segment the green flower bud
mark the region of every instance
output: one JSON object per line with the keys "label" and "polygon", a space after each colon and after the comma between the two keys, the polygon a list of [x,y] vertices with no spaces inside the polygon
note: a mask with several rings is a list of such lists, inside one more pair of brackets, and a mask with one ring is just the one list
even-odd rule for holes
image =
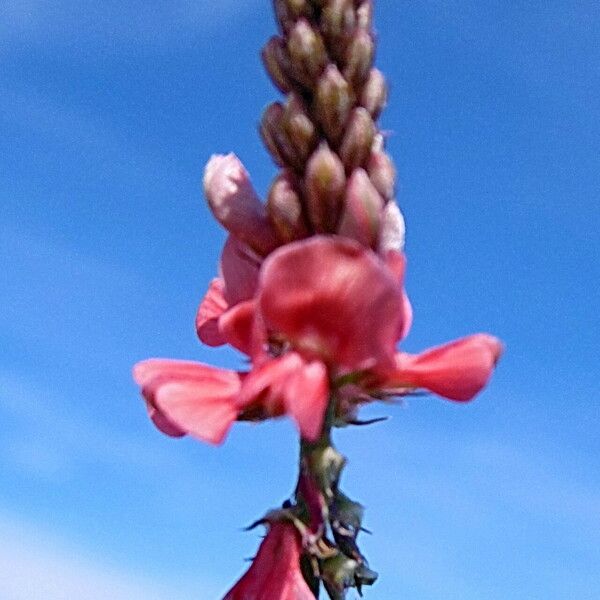
{"label": "green flower bud", "polygon": [[353,104],[353,100],[348,83],[334,64],[328,66],[318,82],[314,102],[314,110],[328,139],[332,144],[336,144],[341,136],[349,116]]}
{"label": "green flower bud", "polygon": [[333,232],[339,219],[346,182],[344,167],[339,158],[326,144],[322,144],[313,154],[308,162],[305,177],[306,199],[308,216],[316,232],[322,233]]}
{"label": "green flower bud", "polygon": [[371,147],[375,136],[375,126],[369,113],[364,107],[358,107],[352,111],[345,134],[339,149],[339,154],[348,172],[364,165],[371,151]]}
{"label": "green flower bud", "polygon": [[368,110],[374,120],[376,120],[385,106],[387,99],[387,87],[385,79],[382,73],[377,68],[372,68],[369,72],[362,91],[360,99],[360,104]]}

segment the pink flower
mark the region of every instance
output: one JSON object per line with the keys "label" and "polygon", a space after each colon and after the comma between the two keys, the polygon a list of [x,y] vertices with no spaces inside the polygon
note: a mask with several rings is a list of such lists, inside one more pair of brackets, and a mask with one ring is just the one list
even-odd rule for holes
{"label": "pink flower", "polygon": [[[146,399],[150,416],[160,430],[170,435],[190,434],[209,443],[221,443],[234,420],[259,420],[288,415],[295,421],[303,438],[314,442],[320,435],[333,381],[343,375],[354,374],[355,405],[386,395],[402,395],[420,387],[452,400],[469,401],[485,386],[503,349],[498,339],[482,333],[413,355],[397,352],[395,346],[409,330],[413,313],[403,288],[405,256],[391,249],[383,257],[349,239],[332,236],[314,236],[305,240],[289,243],[270,254],[261,265],[248,260],[246,248],[231,236],[222,255],[222,278],[214,279],[199,309],[197,323],[200,338],[211,345],[228,343],[251,357],[251,370],[241,373],[183,361],[149,360],[135,366],[134,375]],[[346,388],[339,396],[351,415],[353,405]]]}
{"label": "pink flower", "polygon": [[262,542],[250,568],[226,595],[222,600],[314,600],[315,596],[309,588],[302,575],[300,567],[301,542],[299,533],[291,523],[276,522],[271,524],[266,537]]}

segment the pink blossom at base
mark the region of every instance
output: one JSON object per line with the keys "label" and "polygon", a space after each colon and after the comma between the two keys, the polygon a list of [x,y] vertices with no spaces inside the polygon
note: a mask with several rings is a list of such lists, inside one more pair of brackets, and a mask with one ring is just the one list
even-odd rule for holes
{"label": "pink blossom at base", "polygon": [[337,414],[352,419],[358,405],[391,394],[402,395],[418,387],[456,401],[469,401],[485,386],[503,349],[498,339],[481,333],[414,355],[395,351],[396,343],[407,335],[413,314],[403,286],[406,259],[401,252],[391,249],[383,257],[353,241],[337,236],[317,236],[288,244],[272,252],[259,266],[242,243],[230,236],[222,261],[222,278],[214,279],[198,311],[197,326],[200,338],[212,345],[230,344],[251,358],[251,370],[241,373],[183,361],[149,360],[136,365],[134,375],[146,399],[150,416],[160,430],[171,436],[190,434],[209,443],[221,443],[234,420],[261,420],[287,415],[294,420],[304,440],[316,441],[320,435],[331,390],[329,381],[349,372],[357,372],[353,394],[337,392]]}
{"label": "pink blossom at base", "polygon": [[277,522],[270,525],[267,535],[262,542],[250,568],[225,596],[222,600],[314,600],[315,596],[309,588],[302,575],[300,567],[301,545],[300,535],[291,523]]}
{"label": "pink blossom at base", "polygon": [[397,353],[393,371],[388,374],[386,385],[390,387],[410,387],[426,389],[445,398],[457,401],[469,401],[486,385],[503,350],[501,342],[493,336],[486,334],[475,334],[428,350],[416,355]]}

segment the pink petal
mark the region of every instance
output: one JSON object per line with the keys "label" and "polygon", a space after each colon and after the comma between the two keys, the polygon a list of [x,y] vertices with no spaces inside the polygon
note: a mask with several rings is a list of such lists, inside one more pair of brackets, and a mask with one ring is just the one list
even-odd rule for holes
{"label": "pink petal", "polygon": [[233,154],[212,156],[206,167],[204,178],[204,187],[210,208],[217,219],[229,232],[261,254],[264,255],[277,246],[277,239],[274,231],[267,217],[266,210],[256,194],[250,182],[248,174],[239,159]]}
{"label": "pink petal", "polygon": [[253,332],[254,318],[256,303],[253,299],[238,304],[223,314],[219,321],[219,333],[225,341],[235,348],[248,355],[252,355],[253,339],[252,340]]}
{"label": "pink petal", "polygon": [[228,309],[228,304],[223,296],[224,288],[224,281],[220,278],[214,278],[211,282],[208,290],[199,307],[195,321],[197,333],[200,340],[204,343],[210,346],[218,346],[223,345],[225,341],[219,330],[219,317]]}
{"label": "pink petal", "polygon": [[157,408],[182,430],[203,441],[213,444],[218,444],[222,443],[233,422],[237,419],[238,412],[234,403],[234,398],[231,394],[219,389],[207,389],[206,383],[190,382],[174,382],[162,385],[157,391],[155,401]]}
{"label": "pink petal", "polygon": [[503,350],[501,342],[494,337],[486,334],[476,334],[429,350],[417,355],[398,353],[396,357],[396,367],[388,382],[393,387],[414,387],[427,389],[443,397],[458,401],[469,401],[486,385]]}
{"label": "pink petal", "polygon": [[303,578],[300,568],[300,562],[301,542],[299,533],[291,523],[277,522],[271,525],[268,533],[260,545],[258,552],[250,568],[225,596],[222,600],[314,600],[314,596]]}
{"label": "pink petal", "polygon": [[222,442],[231,424],[236,420],[238,413],[235,402],[241,386],[241,377],[237,372],[215,368],[196,362],[152,359],[137,364],[134,368],[134,379],[142,388],[142,392],[148,403],[150,416],[160,430],[170,435],[182,435],[187,433],[209,443],[218,444]]}
{"label": "pink petal", "polygon": [[324,364],[318,361],[313,362],[299,366],[290,376],[285,383],[283,393],[286,413],[295,421],[303,439],[313,442],[317,441],[321,434],[329,397],[329,387],[326,368]]}
{"label": "pink petal", "polygon": [[352,369],[369,367],[376,363],[393,364],[394,346],[404,321],[402,294],[395,278],[382,261],[371,251],[350,240],[338,237],[315,236],[309,239],[288,244],[272,253],[264,262],[259,283],[259,305],[267,328],[282,335],[304,354],[315,356],[327,363]]}
{"label": "pink petal", "polygon": [[226,241],[222,252],[220,265],[224,286],[223,295],[226,302],[231,306],[254,297],[257,288],[260,264],[260,259],[244,244],[233,236],[229,236]]}
{"label": "pink petal", "polygon": [[260,408],[262,415],[276,417],[287,413],[295,421],[303,438],[314,442],[320,435],[329,395],[329,387],[325,365],[317,361],[307,363],[298,353],[290,352],[280,357],[273,358],[254,368],[244,379],[237,405],[239,409]]}

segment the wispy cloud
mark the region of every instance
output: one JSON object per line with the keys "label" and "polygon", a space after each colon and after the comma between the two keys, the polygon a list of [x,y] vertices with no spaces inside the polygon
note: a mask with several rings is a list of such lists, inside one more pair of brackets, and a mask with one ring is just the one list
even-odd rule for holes
{"label": "wispy cloud", "polygon": [[240,17],[254,9],[258,3],[254,0],[222,0],[216,9],[213,0],[161,0],[150,3],[136,1],[125,3],[108,0],[102,3],[82,3],[75,0],[66,0],[50,3],[39,0],[4,1],[0,7],[0,40],[17,44],[55,43],[102,44],[107,51],[113,46],[134,45],[139,49],[143,47],[158,49],[162,46],[185,43],[211,30],[236,15]]}
{"label": "wispy cloud", "polygon": [[4,600],[72,600],[76,599],[99,600],[185,600],[217,597],[219,591],[214,583],[200,577],[184,584],[157,580],[146,575],[130,571],[126,567],[107,564],[85,554],[82,549],[73,546],[32,524],[26,523],[0,511],[0,597]]}
{"label": "wispy cloud", "polygon": [[157,469],[171,470],[176,457],[165,451],[157,455],[149,452],[149,440],[141,440],[130,434],[126,436],[97,422],[92,423],[89,417],[78,408],[68,407],[67,403],[48,390],[40,390],[10,373],[0,371],[0,412],[3,422],[15,424],[0,437],[0,454],[5,464],[10,463],[20,471],[53,480],[61,480],[80,466],[97,465],[117,466],[122,469],[128,467],[139,476],[140,472],[155,473]]}

